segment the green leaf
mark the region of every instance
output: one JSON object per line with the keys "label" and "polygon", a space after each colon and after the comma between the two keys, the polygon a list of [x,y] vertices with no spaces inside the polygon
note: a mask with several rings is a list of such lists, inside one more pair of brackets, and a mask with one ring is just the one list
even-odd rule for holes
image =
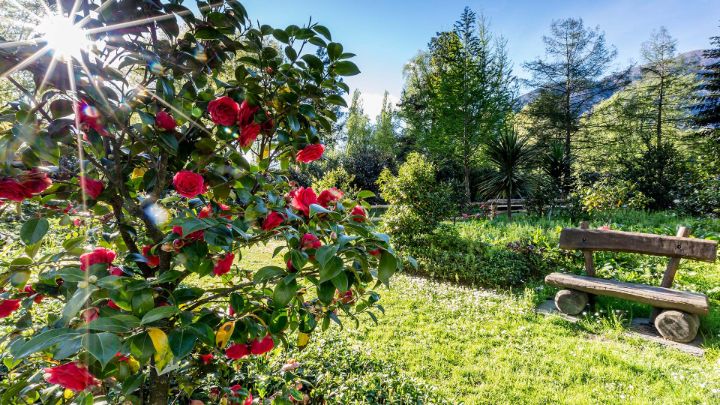
{"label": "green leaf", "polygon": [[77,313],[85,304],[87,300],[97,289],[97,287],[93,285],[90,285],[86,288],[78,288],[73,295],[68,301],[65,306],[63,310],[62,319],[66,325]]}
{"label": "green leaf", "polygon": [[347,107],[347,103],[343,97],[339,95],[335,94],[332,94],[328,96],[327,95],[326,99],[329,103],[340,106]]}
{"label": "green leaf", "polygon": [[363,190],[359,192],[358,191],[357,198],[360,199],[365,199],[374,197],[377,195],[373,192],[368,190]]}
{"label": "green leaf", "polygon": [[87,328],[91,330],[97,330],[118,333],[125,333],[140,325],[140,320],[134,316],[125,314],[121,314],[110,317],[101,317],[94,320],[87,325]]}
{"label": "green leaf", "polygon": [[53,118],[59,118],[71,115],[74,111],[73,107],[73,103],[69,100],[63,99],[56,99],[50,104],[50,108],[51,114]]}
{"label": "green leaf", "polygon": [[330,259],[336,255],[338,247],[334,245],[326,245],[317,249],[315,254],[315,258],[319,264],[321,268],[325,266]]}
{"label": "green leaf", "polygon": [[332,39],[330,31],[325,26],[319,25],[315,25],[313,28],[316,32],[324,36],[326,39],[331,41]]}
{"label": "green leaf", "polygon": [[283,43],[288,44],[290,40],[288,34],[283,30],[279,29],[275,29],[272,34],[275,39]]}
{"label": "green leaf", "polygon": [[202,27],[195,31],[194,35],[196,39],[203,39],[207,40],[220,38],[222,35],[217,29],[210,27]]}
{"label": "green leaf", "polygon": [[285,54],[290,61],[295,61],[297,58],[298,57],[297,53],[294,48],[290,46],[286,46],[284,50]]}
{"label": "green leaf", "polygon": [[330,259],[329,259],[326,265],[320,269],[320,282],[331,280],[339,274],[343,269],[343,260],[336,256],[334,256]]}
{"label": "green leaf", "polygon": [[328,55],[330,59],[330,60],[334,61],[338,59],[341,55],[343,51],[343,46],[339,43],[331,42],[327,47]]}
{"label": "green leaf", "polygon": [[153,295],[151,290],[143,290],[134,294],[132,298],[132,308],[134,313],[139,316],[143,315],[147,313],[154,308],[154,302]]}
{"label": "green leaf", "polygon": [[16,359],[22,358],[39,351],[79,335],[82,332],[77,330],[68,328],[61,328],[46,331],[34,336],[29,340],[22,344],[18,344],[10,346],[10,354]]}
{"label": "green leaf", "polygon": [[179,359],[188,355],[193,349],[198,338],[191,328],[184,328],[173,330],[168,337],[169,345],[174,357]]}
{"label": "green leaf", "polygon": [[378,267],[378,279],[384,283],[384,284],[388,285],[390,277],[393,275],[397,268],[397,261],[394,255],[386,251],[383,251],[380,260]]}
{"label": "green leaf", "polygon": [[312,54],[306,54],[301,57],[312,69],[322,69],[323,65],[323,63],[321,59],[316,56]]}
{"label": "green leaf", "polygon": [[175,314],[179,311],[177,307],[173,306],[162,306],[160,307],[154,308],[146,313],[139,324],[143,325],[162,319],[167,318]]}
{"label": "green leaf", "polygon": [[21,228],[20,235],[22,241],[27,245],[32,245],[40,241],[45,235],[49,229],[49,223],[47,219],[43,218],[34,218],[26,222],[25,222]]}
{"label": "green leaf", "polygon": [[291,113],[292,114],[288,114],[287,118],[288,124],[290,128],[293,132],[296,132],[300,130],[300,124],[296,115]]}
{"label": "green leaf", "polygon": [[85,281],[87,274],[78,268],[74,267],[66,267],[58,270],[56,274],[63,280],[66,282],[76,282]]}
{"label": "green leaf", "polygon": [[240,294],[233,292],[230,296],[230,304],[234,311],[239,314],[243,312],[245,305],[246,301],[244,297]]}
{"label": "green leaf", "polygon": [[103,367],[120,351],[122,346],[120,340],[117,335],[106,332],[100,333],[93,333],[86,335],[84,345],[90,354],[92,354],[96,359],[100,361]]}
{"label": "green leaf", "polygon": [[335,73],[342,76],[351,76],[359,74],[360,72],[359,68],[352,62],[348,61],[340,61],[335,64]]}
{"label": "green leaf", "polygon": [[310,216],[312,217],[320,213],[321,214],[327,214],[333,212],[317,204],[311,204],[309,208],[310,208]]}
{"label": "green leaf", "polygon": [[349,284],[347,276],[345,272],[342,272],[339,274],[331,280],[333,285],[341,292],[344,292],[348,290],[349,286]]}
{"label": "green leaf", "polygon": [[336,288],[332,282],[326,281],[327,282],[320,283],[317,289],[317,294],[320,301],[327,305],[331,303],[335,292]]}
{"label": "green leaf", "polygon": [[298,284],[294,280],[291,284],[279,283],[277,284],[273,293],[273,302],[276,307],[283,307],[287,305],[292,299],[295,295],[298,288]]}
{"label": "green leaf", "polygon": [[256,272],[253,278],[253,282],[257,284],[265,282],[285,274],[285,270],[283,268],[276,266],[265,266]]}

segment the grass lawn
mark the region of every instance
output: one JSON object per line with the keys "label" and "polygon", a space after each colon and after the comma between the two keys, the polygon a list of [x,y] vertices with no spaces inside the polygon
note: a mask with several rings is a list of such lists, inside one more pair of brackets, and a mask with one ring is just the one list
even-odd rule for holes
{"label": "grass lawn", "polygon": [[[720,403],[720,354],[716,334],[706,336],[706,356],[699,358],[656,344],[622,335],[624,321],[629,317],[623,314],[647,310],[638,306],[615,300],[602,300],[600,306],[604,312],[573,325],[557,317],[546,317],[534,314],[536,302],[553,294],[538,283],[521,291],[501,292],[463,287],[405,275],[393,277],[390,290],[381,289],[381,302],[387,311],[376,326],[368,323],[357,329],[349,325],[344,333],[338,333],[336,325],[327,332],[315,334],[308,350],[319,350],[326,341],[338,339],[372,359],[384,361],[396,367],[404,375],[434,389],[451,403],[662,403]],[[247,267],[268,263],[274,246],[270,245],[243,256]],[[717,317],[717,300],[713,299],[714,312],[704,321],[706,333],[709,325],[715,326]],[[703,281],[715,280],[719,274],[702,274]]]}

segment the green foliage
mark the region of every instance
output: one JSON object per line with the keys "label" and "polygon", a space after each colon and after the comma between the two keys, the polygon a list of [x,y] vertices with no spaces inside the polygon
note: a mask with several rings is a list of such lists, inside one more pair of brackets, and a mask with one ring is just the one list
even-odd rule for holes
{"label": "green foliage", "polygon": [[360,190],[354,186],[355,182],[355,176],[347,171],[341,166],[329,170],[324,173],[321,178],[315,180],[312,184],[313,189],[318,190],[324,190],[334,187],[344,191],[349,196],[355,196]]}
{"label": "green foliage", "polygon": [[402,110],[401,114],[407,124],[405,132],[415,140],[416,150],[426,153],[440,168],[457,163],[463,171],[455,174],[457,179],[461,179],[464,185],[465,201],[471,200],[470,171],[478,163],[483,142],[501,130],[511,114],[516,92],[516,84],[506,52],[505,42],[491,35],[488,22],[466,7],[451,31],[441,32],[431,39],[428,50],[417,56],[406,68],[407,79],[401,102]]}
{"label": "green foliage", "polygon": [[[528,169],[535,157],[535,150],[528,142],[527,138],[519,137],[515,131],[506,129],[496,136],[491,138],[487,143],[485,153],[489,163],[495,170],[487,175],[481,182],[480,194],[487,198],[494,198],[503,197],[509,200],[514,196],[523,195],[530,187],[531,180],[529,176]],[[511,210],[507,211],[511,219]]]}
{"label": "green foliage", "polygon": [[387,169],[382,172],[378,181],[382,198],[389,203],[390,207],[383,217],[383,227],[397,238],[396,242],[402,246],[410,246],[416,238],[424,234],[431,233],[440,222],[454,214],[451,203],[452,199],[452,191],[448,184],[438,183],[436,166],[418,153],[411,153],[404,164],[398,170],[398,174],[394,175]]}
{"label": "green foliage", "polygon": [[658,146],[649,145],[640,157],[627,157],[622,159],[621,163],[625,169],[624,174],[629,181],[637,185],[637,189],[649,199],[647,206],[654,209],[666,209],[674,206],[673,197],[678,194],[678,190],[687,178],[687,166],[678,155],[678,151],[669,141]]}
{"label": "green foliage", "polygon": [[624,208],[640,210],[646,208],[649,202],[647,197],[641,192],[633,182],[626,180],[620,180],[614,177],[606,177],[586,187],[580,188],[577,192],[577,196],[584,212],[593,215],[609,212]]}
{"label": "green foliage", "polygon": [[[9,218],[15,203],[23,224],[13,223],[12,242],[0,258],[0,305],[22,302],[2,319],[2,358],[14,368],[0,377],[1,403],[60,402],[68,383],[46,381],[43,369],[61,364],[86,368],[99,382],[68,393],[68,400],[91,403],[95,394],[103,393],[109,402],[167,404],[170,397],[185,404],[192,395],[211,395],[211,387],[201,383],[205,377],[214,378],[225,394],[236,381],[250,387],[264,375],[237,377],[232,373],[251,358],[235,360],[225,356],[228,345],[260,345],[255,354],[269,350],[267,338],[275,345],[327,328],[331,322],[375,320],[379,297],[372,286],[387,281],[401,266],[387,235],[376,232],[371,223],[349,213],[358,204],[368,209],[368,192],[318,205],[312,191],[291,186],[287,171],[301,161],[320,159],[322,144],[337,119],[335,112],[348,88],[342,77],[360,72],[339,43],[331,42],[328,29],[315,23],[281,29],[253,25],[241,3],[232,0],[201,6],[197,15],[176,2],[92,1],[72,9],[70,21],[82,20],[90,27],[111,27],[96,34],[113,45],[85,50],[82,58],[66,61],[75,80],[67,81],[68,69],[56,69],[52,54],[38,51],[45,43],[26,42],[0,49],[0,65],[9,66],[37,52],[40,58],[18,68],[35,80],[26,97],[5,107],[0,140],[3,219]],[[243,256],[271,242],[277,243],[274,253],[283,266],[264,266],[256,272],[248,268]],[[142,20],[148,16],[162,17],[155,23],[113,29],[118,21]],[[203,367],[199,354],[215,354],[214,367]],[[336,299],[336,292],[352,296],[351,300]],[[68,165],[67,156],[79,156]]]}

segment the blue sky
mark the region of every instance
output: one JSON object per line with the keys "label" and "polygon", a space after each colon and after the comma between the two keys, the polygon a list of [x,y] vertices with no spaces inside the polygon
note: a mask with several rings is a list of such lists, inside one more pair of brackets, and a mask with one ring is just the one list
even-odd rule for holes
{"label": "blue sky", "polygon": [[720,0],[667,0],[645,1],[634,0],[590,1],[581,0],[569,1],[552,0],[492,1],[453,0],[437,1],[423,0],[409,1],[371,0],[361,1],[339,0],[332,1],[320,0],[295,1],[283,0],[244,0],[244,4],[253,20],[279,27],[295,24],[302,25],[310,17],[331,29],[334,40],[343,43],[345,50],[359,55],[354,59],[363,73],[347,80],[351,87],[362,90],[366,111],[373,118],[377,114],[383,92],[387,89],[395,100],[399,97],[403,84],[402,71],[403,65],[420,50],[425,48],[429,40],[437,31],[450,30],[466,5],[489,18],[492,32],[504,36],[508,42],[508,53],[515,66],[515,73],[522,78],[526,75],[521,66],[522,62],[543,55],[542,35],[548,32],[550,23],[555,19],[580,16],[588,26],[598,26],[605,32],[608,43],[614,45],[618,51],[617,66],[623,66],[638,60],[640,46],[650,35],[652,30],[664,25],[677,40],[679,52],[707,48],[711,35],[720,35]]}

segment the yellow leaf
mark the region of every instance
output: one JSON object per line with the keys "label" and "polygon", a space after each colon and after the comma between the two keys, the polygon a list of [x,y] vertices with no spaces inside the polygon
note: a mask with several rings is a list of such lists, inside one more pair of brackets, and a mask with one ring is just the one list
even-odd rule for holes
{"label": "yellow leaf", "polygon": [[151,339],[156,352],[154,357],[156,369],[160,372],[172,359],[173,355],[170,349],[167,335],[161,330],[157,328],[148,328],[148,333]]}
{"label": "yellow leaf", "polygon": [[143,177],[145,173],[147,170],[147,168],[137,167],[136,167],[131,174],[131,179],[135,179],[141,177]]}
{"label": "yellow leaf", "polygon": [[220,327],[216,333],[216,346],[221,349],[224,348],[227,343],[232,335],[235,325],[235,321],[230,321],[225,323]]}
{"label": "yellow leaf", "polygon": [[69,389],[65,389],[63,393],[63,394],[64,399],[70,399],[74,396],[74,392],[73,391]]}
{"label": "yellow leaf", "polygon": [[304,348],[308,343],[310,339],[310,335],[305,333],[300,332],[299,331],[297,340],[297,344],[299,348]]}
{"label": "yellow leaf", "polygon": [[138,372],[140,368],[140,364],[134,357],[130,356],[129,357],[127,362],[130,368],[130,369],[133,373],[137,373]]}

